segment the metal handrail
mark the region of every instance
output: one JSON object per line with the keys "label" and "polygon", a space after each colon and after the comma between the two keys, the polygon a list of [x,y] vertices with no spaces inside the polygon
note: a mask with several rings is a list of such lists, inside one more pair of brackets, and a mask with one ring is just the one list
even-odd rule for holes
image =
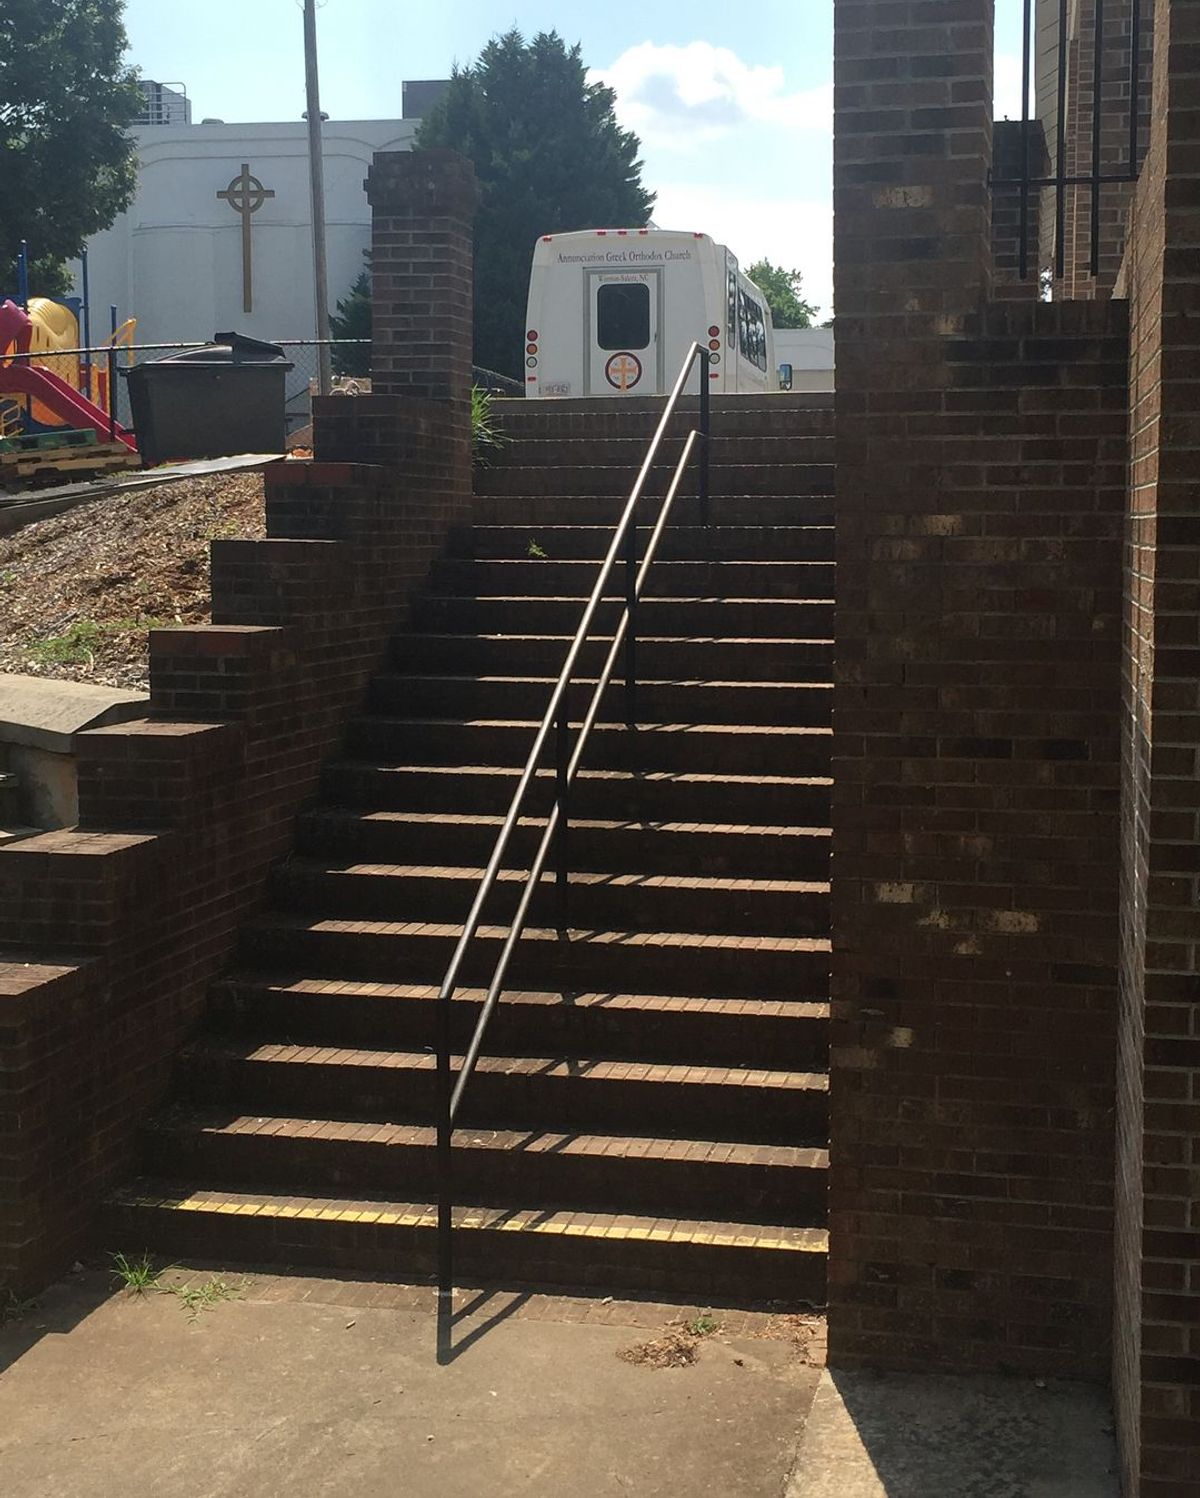
{"label": "metal handrail", "polygon": [[[500,997],[509,966],[552,849],[557,852],[558,927],[565,935],[569,878],[567,857],[568,797],[619,657],[623,650],[627,730],[636,733],[636,609],[690,459],[698,443],[700,450],[698,490],[702,524],[708,525],[710,428],[709,351],[703,343],[693,342],[688,351],[645,456],[587,602],[439,990],[437,1008],[437,1081],[438,1295],[452,1294],[452,1141],[455,1121],[466,1086],[478,1061],[484,1034]],[[556,780],[553,804],[457,1077],[453,1077],[451,1008],[465,958],[477,934],[486,903],[498,879],[503,860],[552,731],[556,741]],[[640,565],[637,556],[637,508],[667,429],[695,363],[700,362],[699,428],[689,432]],[[622,556],[625,564],[625,605],[572,751],[567,693],[612,574]]]}

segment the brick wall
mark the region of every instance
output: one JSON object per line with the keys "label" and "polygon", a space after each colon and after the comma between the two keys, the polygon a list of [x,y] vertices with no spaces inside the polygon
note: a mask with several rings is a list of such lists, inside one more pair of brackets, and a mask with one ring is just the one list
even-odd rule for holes
{"label": "brick wall", "polygon": [[[994,291],[968,251],[979,184],[978,121],[962,115],[986,69],[983,5],[837,1],[835,247],[839,336],[834,852],[834,1006],[830,1348],[834,1362],[1105,1374],[1109,1345],[1128,1498],[1191,1498],[1200,1476],[1200,736],[1200,509],[1195,498],[1200,391],[1194,100],[1200,93],[1200,4],[1187,0],[1142,5],[1153,62],[1154,125],[1127,235],[1111,202],[1102,218],[1102,277],[1080,276],[1079,201],[1071,194],[1070,276],[1054,288],[1084,300],[1002,306],[1013,236],[1002,203],[993,212]],[[1113,59],[1106,61],[1101,145],[1107,170],[1125,157],[1127,76],[1129,5],[1109,6]],[[1074,118],[1081,120],[1091,17],[1085,4],[1072,65]],[[1087,169],[1091,144],[1077,132],[1067,170]],[[940,117],[930,106],[931,77],[950,90]]]}
{"label": "brick wall", "polygon": [[470,475],[466,396],[471,350],[457,291],[453,318],[419,289],[402,293],[405,246],[420,243],[420,286],[441,254],[454,287],[470,286],[469,175],[443,162],[458,187],[457,212],[428,213],[437,178],[414,179],[385,155],[374,162],[375,201],[390,225],[385,276],[374,276],[376,321],[387,327],[399,302],[418,346],[449,349],[425,392],[318,401],[314,440],[318,455],[354,455],[360,437],[378,466],[322,460],[267,469],[267,540],[213,542],[213,625],[152,633],[151,716],[80,736],[80,826],[0,849],[0,1286],[33,1287],[63,1269],[86,1245],[96,1203],[110,1184],[132,1168],[136,1125],[163,1096],[174,1052],[201,1017],[207,983],[232,954],[239,924],[259,903],[270,862],[289,848],[293,815],[315,788],[322,761],[335,747],[404,609],[453,526],[469,514]]}
{"label": "brick wall", "polygon": [[830,1348],[835,1363],[1104,1374],[1110,1331],[1121,526],[1124,505],[1126,332],[1123,307],[991,302],[991,0],[929,4],[839,0],[835,10],[835,271],[839,329],[837,522]]}
{"label": "brick wall", "polygon": [[1194,189],[1194,101],[1200,94],[1197,6],[1170,0],[1154,16],[1155,124],[1131,219],[1129,256],[1121,279],[1131,312],[1131,464],[1126,566],[1125,694],[1123,719],[1122,894],[1118,1081],[1115,1389],[1127,1492],[1146,1498],[1185,1498],[1200,1484],[1200,1122],[1200,588],[1200,509],[1196,497],[1200,340],[1194,328],[1198,289],[1194,247],[1200,242],[1200,214]]}
{"label": "brick wall", "polygon": [[1106,1368],[1110,1303],[1120,600],[1120,548],[1124,495],[1126,345],[1123,307],[1033,303],[991,307],[944,347],[946,381],[924,418],[906,424],[930,464],[926,484],[905,494],[839,493],[834,848],[835,985],[831,1349],[840,1360],[1102,1375]]}

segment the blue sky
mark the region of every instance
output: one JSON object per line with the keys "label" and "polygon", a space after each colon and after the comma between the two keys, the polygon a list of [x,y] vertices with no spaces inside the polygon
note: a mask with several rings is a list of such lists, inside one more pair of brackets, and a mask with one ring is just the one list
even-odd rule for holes
{"label": "blue sky", "polygon": [[[761,255],[803,271],[806,296],[828,311],[831,299],[832,0],[760,0],[742,7],[708,1],[572,6],[511,0],[506,10],[491,0],[450,0],[424,5],[393,0],[325,0],[318,15],[323,110],[339,118],[398,117],[401,79],[447,76],[454,62],[470,63],[490,36],[514,24],[527,34],[556,27],[569,42],[580,41],[587,65],[618,90],[618,116],[643,138],[644,182],[660,195],[654,221],[665,227],[703,230],[731,246],[745,264]],[[185,82],[196,113],[236,121],[295,119],[304,108],[301,14],[297,0],[126,0],[131,61],[149,78]],[[1015,40],[1011,28],[1020,0],[1000,0],[1002,31],[998,92],[1015,88]]]}

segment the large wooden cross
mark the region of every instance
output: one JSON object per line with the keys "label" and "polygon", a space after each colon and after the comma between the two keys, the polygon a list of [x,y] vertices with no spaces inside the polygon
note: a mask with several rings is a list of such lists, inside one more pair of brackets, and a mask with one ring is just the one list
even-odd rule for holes
{"label": "large wooden cross", "polygon": [[251,313],[253,306],[252,259],[252,215],[260,209],[265,201],[276,196],[274,190],[266,189],[258,178],[251,175],[248,163],[242,163],[240,175],[232,179],[227,188],[217,193],[217,197],[229,203],[230,207],[240,216],[242,229],[243,289],[244,312]]}

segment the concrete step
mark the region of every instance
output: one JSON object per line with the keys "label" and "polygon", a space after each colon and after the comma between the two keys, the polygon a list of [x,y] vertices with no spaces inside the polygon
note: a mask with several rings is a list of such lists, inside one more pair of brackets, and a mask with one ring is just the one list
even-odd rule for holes
{"label": "concrete step", "polygon": [[[712,935],[703,933],[615,931],[573,928],[565,937],[550,928],[527,926],[513,956],[506,981],[513,988],[601,989],[734,998],[750,994],[765,999],[815,998],[828,993],[829,942],[822,938]],[[456,923],[314,919],[279,914],[261,916],[240,929],[241,957],[245,963],[274,971],[285,965],[311,977],[358,981],[441,983],[468,911],[464,908]],[[482,986],[490,982],[509,927],[485,924],[480,927],[461,972],[463,984]]]}
{"label": "concrete step", "polygon": [[[828,639],[714,638],[638,637],[637,658],[640,673],[648,680],[735,680],[824,682],[832,679],[833,641]],[[412,632],[395,637],[390,653],[393,666],[401,672],[458,675],[501,675],[557,678],[572,640],[570,635],[441,634]],[[579,674],[594,678],[606,660],[612,636],[590,638],[579,659]]]}
{"label": "concrete step", "polygon": [[[511,433],[511,440],[484,466],[500,469],[511,467],[564,467],[577,469],[597,466],[628,471],[631,482],[644,461],[652,434],[645,436],[595,435],[573,436],[538,435]],[[710,461],[713,473],[719,468],[764,465],[773,466],[834,462],[834,434],[831,430],[817,433],[738,435],[713,434]],[[664,439],[657,454],[659,466],[674,467],[681,458],[687,435],[697,424],[689,421],[679,423]]]}
{"label": "concrete step", "polygon": [[[717,1221],[677,1221],[668,1226],[657,1217],[469,1206],[454,1209],[457,1283],[592,1286],[745,1304],[757,1300],[820,1304],[824,1301],[827,1234],[823,1229]],[[252,1263],[273,1261],[421,1280],[434,1272],[436,1212],[428,1203],[231,1191],[213,1185],[175,1179],[139,1181],[111,1199],[104,1216],[110,1241],[137,1242],[165,1257],[186,1256]]]}
{"label": "concrete step", "polygon": [[[667,1214],[688,1218],[719,1216],[734,1202],[757,1222],[819,1226],[826,1220],[827,1151],[807,1146],[746,1144],[700,1139],[490,1127],[458,1130],[454,1158],[455,1190],[469,1199],[523,1207]],[[286,1188],[301,1180],[312,1193],[363,1196],[391,1192],[428,1201],[437,1192],[436,1135],[423,1119],[378,1123],[240,1114],[231,1118],[227,1110],[179,1108],[153,1122],[143,1134],[145,1167],[155,1175],[220,1181],[232,1189]]]}
{"label": "concrete step", "polygon": [[[811,469],[806,483],[772,494],[713,494],[706,510],[686,488],[676,499],[667,530],[712,527],[832,525],[834,517],[834,482],[832,464],[827,472],[819,467]],[[471,514],[474,524],[519,526],[596,525],[614,528],[624,514],[629,488],[611,493],[557,494],[539,490],[523,495],[512,489],[501,493],[479,490],[471,501]],[[639,523],[647,526],[656,523],[661,512],[661,496],[646,495],[640,508]]]}
{"label": "concrete step", "polygon": [[[739,1142],[802,1144],[819,1148],[827,1134],[828,1082],[822,1073],[785,1072],[723,1066],[703,1067],[536,1054],[522,1057],[481,1055],[457,1116],[459,1131],[496,1127],[598,1133],[655,1134],[664,1122],[674,1134]],[[341,1049],[204,1037],[186,1048],[177,1058],[178,1094],[185,1103],[270,1116],[390,1123],[432,1119],[436,1110],[436,1057],[428,1052]]]}
{"label": "concrete step", "polygon": [[[571,923],[580,927],[658,932],[682,927],[706,933],[826,937],[829,932],[829,885],[824,881],[585,872],[573,869],[568,880],[568,906]],[[273,869],[268,890],[276,907],[294,913],[346,919],[449,922],[461,917],[470,906],[484,874],[483,866],[346,862],[292,856]],[[490,920],[512,921],[526,882],[525,869],[511,868],[500,872],[488,909]],[[554,924],[559,908],[555,878],[547,873],[533,899],[529,918],[537,924]]]}
{"label": "concrete step", "polygon": [[[771,561],[832,562],[835,533],[830,525],[747,525],[669,526],[662,538],[657,555],[658,561]],[[512,560],[588,560],[595,563],[607,554],[613,538],[613,526],[555,524],[535,528],[516,525],[479,525],[458,527],[450,536],[450,554],[460,558]],[[638,527],[638,556],[644,555],[651,531],[649,526]],[[535,547],[546,555],[539,558]]]}
{"label": "concrete step", "polygon": [[[664,405],[662,397],[651,399],[625,398],[619,400],[588,397],[546,400],[496,400],[491,407],[499,428],[515,438],[537,435],[584,439],[612,436],[648,441],[660,422]],[[710,407],[714,436],[793,436],[834,431],[834,399],[831,393],[773,392],[762,395],[717,396]],[[698,399],[693,396],[680,399],[672,431],[687,430],[698,424]]]}
{"label": "concrete step", "polygon": [[[662,681],[638,677],[634,701],[638,718],[661,723],[789,724],[799,726],[828,727],[832,717],[832,682],[768,682],[737,680]],[[437,717],[469,720],[523,717],[539,720],[545,712],[555,685],[555,679],[512,676],[379,675],[371,683],[367,704],[369,712],[389,716]],[[584,678],[574,681],[567,691],[567,706],[573,720],[582,720],[596,693],[597,681]],[[609,720],[624,718],[629,708],[623,680],[610,681],[602,699],[601,714]]]}
{"label": "concrete step", "polygon": [[[639,605],[639,632],[653,638],[705,638],[833,639],[833,602],[831,597],[772,599],[705,596],[692,598],[648,598]],[[413,603],[412,623],[417,632],[517,635],[556,634],[574,637],[586,603],[585,596],[549,597],[544,595],[483,597],[428,594]],[[596,635],[610,637],[625,606],[616,599],[602,602],[595,619]]]}
{"label": "concrete step", "polygon": [[[827,826],[753,826],[707,822],[605,820],[572,816],[570,827],[571,858],[575,868],[614,874],[635,870],[645,875],[825,880],[828,876],[830,838]],[[359,812],[322,806],[301,815],[297,823],[296,850],[303,855],[337,859],[484,866],[505,820],[500,815],[378,810]],[[510,867],[527,867],[546,824],[543,816],[525,816],[511,837],[508,856]]]}
{"label": "concrete step", "polygon": [[[572,790],[572,812],[577,818],[675,821],[760,826],[824,827],[830,822],[831,783],[827,776],[715,774],[708,772],[641,772],[590,768],[580,770]],[[448,815],[506,815],[520,774],[519,765],[455,765],[343,759],[327,764],[322,777],[323,794],[329,807],[422,812]],[[526,806],[530,815],[545,814],[554,792],[554,770],[549,767],[538,771]]]}
{"label": "concrete step", "polygon": [[[655,561],[642,597],[666,600],[704,596],[723,598],[792,599],[833,598],[834,570],[833,562],[773,561]],[[458,596],[589,596],[599,574],[598,564],[589,560],[481,560],[449,558],[436,563],[429,582],[433,591]],[[612,571],[604,596],[624,599],[626,586],[623,566]]]}
{"label": "concrete step", "polygon": [[[514,462],[502,461],[475,468],[473,488],[477,495],[593,495],[629,497],[638,465],[576,467],[566,463],[555,466],[541,463],[519,466]],[[830,491],[833,469],[832,451],[824,450],[819,458],[805,462],[743,463],[711,467],[709,492],[715,496],[791,495]],[[645,491],[649,495],[664,495],[676,471],[674,464],[661,464],[652,468]],[[698,464],[694,457],[683,477],[683,492],[696,495]]]}
{"label": "concrete step", "polygon": [[[588,740],[587,753],[591,768],[687,772],[702,764],[711,772],[793,775],[828,775],[831,755],[831,732],[823,727],[713,724],[698,722],[661,724],[641,722],[632,734],[624,724],[597,723]],[[532,746],[538,724],[532,720],[480,719],[471,721],[373,716],[354,719],[348,728],[348,746],[354,755],[460,765],[523,764]]]}
{"label": "concrete step", "polygon": [[[828,1064],[828,1004],[820,1000],[705,997],[598,991],[506,989],[486,1032],[491,1055],[590,1054],[628,1060],[695,1065],[729,1065],[824,1072]],[[272,1036],[301,1044],[379,1049],[421,1050],[435,1046],[437,985],[336,980],[244,969],[218,981],[211,992],[210,1021],[221,1033],[265,1039]],[[458,988],[451,1009],[452,1044],[465,1048],[479,1016],[485,990],[480,987]]]}

